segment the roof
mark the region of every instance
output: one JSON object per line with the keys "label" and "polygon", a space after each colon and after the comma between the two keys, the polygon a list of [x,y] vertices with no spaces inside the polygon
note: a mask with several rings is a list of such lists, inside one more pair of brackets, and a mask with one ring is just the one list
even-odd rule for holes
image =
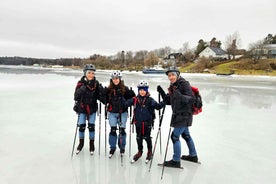
{"label": "roof", "polygon": [[227,53],[223,50],[223,49],[215,47],[209,47],[210,49],[216,53],[216,55],[223,55]]}

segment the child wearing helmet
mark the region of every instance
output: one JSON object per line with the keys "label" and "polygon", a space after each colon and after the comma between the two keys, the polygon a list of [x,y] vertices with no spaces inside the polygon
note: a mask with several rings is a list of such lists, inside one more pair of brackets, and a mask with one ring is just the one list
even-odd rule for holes
{"label": "child wearing helmet", "polygon": [[95,148],[94,146],[95,128],[96,112],[98,108],[97,100],[100,98],[100,94],[102,90],[102,87],[100,83],[96,80],[95,75],[96,67],[92,64],[86,64],[83,70],[84,74],[78,82],[74,93],[75,106],[74,107],[75,112],[78,113],[79,116],[77,124],[79,128],[79,144],[77,148],[76,154],[78,154],[82,149],[84,145],[84,141],[86,124],[86,120],[88,121],[89,137],[90,140],[89,145],[90,154],[93,155]]}
{"label": "child wearing helmet", "polygon": [[146,141],[148,150],[146,158],[146,163],[152,159],[152,149],[151,130],[153,126],[153,122],[155,118],[155,109],[158,110],[164,107],[166,105],[162,102],[158,103],[151,97],[150,98],[150,94],[148,90],[149,86],[148,82],[143,80],[138,83],[137,88],[138,86],[138,96],[134,97],[126,102],[126,105],[129,106],[133,105],[134,107],[133,113],[134,115],[133,120],[135,124],[136,130],[136,137],[138,149],[138,152],[133,156],[133,160],[130,162],[132,163],[136,162],[142,155],[143,151],[143,139]]}
{"label": "child wearing helmet", "polygon": [[[111,158],[115,152],[116,148],[117,140],[118,142],[118,146],[120,149],[120,153],[122,157],[125,151],[126,139],[126,131],[125,133],[126,123],[128,114],[127,110],[129,109],[125,106],[125,101],[135,96],[135,93],[127,87],[122,79],[122,75],[120,71],[115,71],[110,74],[112,75],[111,76],[110,83],[108,87],[104,89],[103,95],[105,95],[105,102],[104,102],[107,106],[108,116],[110,127],[111,127],[109,135],[109,143],[110,147],[109,158]],[[117,128],[119,125],[119,136],[117,136]]]}

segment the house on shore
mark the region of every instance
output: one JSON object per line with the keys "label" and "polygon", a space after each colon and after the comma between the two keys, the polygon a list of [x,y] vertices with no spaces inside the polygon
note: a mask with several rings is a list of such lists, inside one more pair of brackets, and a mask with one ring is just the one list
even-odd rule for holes
{"label": "house on shore", "polygon": [[211,47],[209,46],[207,47],[203,50],[203,51],[199,53],[199,57],[212,58],[215,60],[226,60],[228,57],[227,53],[223,49],[215,47]]}

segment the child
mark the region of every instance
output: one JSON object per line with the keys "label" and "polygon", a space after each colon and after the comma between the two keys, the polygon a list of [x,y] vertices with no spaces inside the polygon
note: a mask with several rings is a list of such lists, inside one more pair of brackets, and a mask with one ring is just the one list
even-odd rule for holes
{"label": "child", "polygon": [[134,155],[133,160],[130,162],[132,163],[136,162],[142,155],[143,151],[143,138],[146,141],[148,150],[146,159],[146,163],[152,159],[152,148],[151,131],[155,117],[155,109],[159,110],[159,109],[163,108],[165,104],[163,102],[157,103],[151,96],[150,98],[150,94],[148,91],[149,86],[147,81],[141,81],[138,83],[137,88],[138,86],[138,95],[135,97],[131,99],[126,102],[127,106],[133,105],[134,107],[134,121],[136,128],[136,137],[138,148],[138,153]]}
{"label": "child", "polygon": [[99,99],[100,94],[102,90],[102,87],[96,79],[95,76],[96,67],[92,64],[86,64],[83,70],[84,74],[84,76],[79,80],[75,89],[74,97],[75,103],[74,109],[79,115],[78,121],[79,133],[79,144],[77,148],[76,154],[80,154],[79,153],[82,149],[84,145],[85,130],[86,124],[86,120],[88,120],[88,124],[90,144],[89,145],[90,154],[93,155],[95,149],[94,144],[95,130],[95,126],[96,112],[98,108],[97,100]]}
{"label": "child", "polygon": [[[125,151],[126,139],[126,133],[125,131],[127,118],[128,114],[127,112],[127,108],[125,105],[125,101],[135,96],[135,93],[126,86],[125,87],[124,82],[122,79],[122,75],[120,71],[114,71],[116,72],[112,72],[109,87],[105,88],[103,94],[105,94],[105,104],[108,105],[107,107],[109,122],[111,129],[109,135],[109,142],[110,148],[109,157],[110,159],[113,155],[116,149],[116,144],[118,139],[118,145],[120,149],[120,153],[122,157]],[[117,127],[119,124],[119,138],[117,135],[117,131],[116,133]]]}

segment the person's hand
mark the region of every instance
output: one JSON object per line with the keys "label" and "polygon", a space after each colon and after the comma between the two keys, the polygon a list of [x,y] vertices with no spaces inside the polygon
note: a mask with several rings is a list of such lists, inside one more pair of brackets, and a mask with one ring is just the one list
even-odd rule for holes
{"label": "person's hand", "polygon": [[129,92],[130,96],[132,97],[136,96],[134,90],[133,92],[132,87]]}
{"label": "person's hand", "polygon": [[157,91],[159,92],[162,97],[163,100],[166,99],[166,94],[162,87],[159,85],[157,87]]}

